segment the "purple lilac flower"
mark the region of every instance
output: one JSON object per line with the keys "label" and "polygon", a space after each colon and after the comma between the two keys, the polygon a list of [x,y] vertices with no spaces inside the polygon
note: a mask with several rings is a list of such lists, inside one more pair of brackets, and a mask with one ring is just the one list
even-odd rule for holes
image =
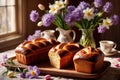
{"label": "purple lilac flower", "polygon": [[98,28],[98,33],[104,33],[107,29],[107,27],[102,25],[101,24]]}
{"label": "purple lilac flower", "polygon": [[51,23],[55,20],[55,16],[52,14],[47,14],[43,15],[42,19],[43,25],[47,27],[50,26]]}
{"label": "purple lilac flower", "polygon": [[74,21],[79,21],[83,16],[83,12],[79,9],[77,8],[70,13],[68,13],[66,14],[64,19],[66,23],[70,26],[73,26],[74,25]]}
{"label": "purple lilac flower", "polygon": [[111,2],[106,2],[106,3],[103,7],[103,11],[107,13],[111,12],[113,8],[113,6]]}
{"label": "purple lilac flower", "polygon": [[23,73],[21,73],[19,74],[20,78],[25,78],[25,74]]}
{"label": "purple lilac flower", "polygon": [[41,30],[36,30],[34,34],[33,35],[29,35],[27,39],[29,41],[36,39],[41,37],[40,33],[41,35]]}
{"label": "purple lilac flower", "polygon": [[113,25],[117,25],[119,22],[119,16],[117,15],[113,15],[112,17],[111,15],[112,23]]}
{"label": "purple lilac flower", "polygon": [[94,14],[97,14],[99,10],[97,9],[99,8],[94,7]]}
{"label": "purple lilac flower", "polygon": [[69,26],[73,26],[75,24],[73,23],[74,21],[71,13],[67,13],[65,16],[64,20]]}
{"label": "purple lilac flower", "polygon": [[51,75],[47,74],[49,75],[45,75],[44,78],[46,80],[52,80],[51,77]]}
{"label": "purple lilac flower", "polygon": [[32,35],[29,35],[27,39],[28,41],[32,41],[34,39]]}
{"label": "purple lilac flower", "polygon": [[78,9],[83,10],[87,8],[88,7],[90,7],[90,4],[85,2],[86,1],[84,1],[80,2],[80,3],[77,7]]}
{"label": "purple lilac flower", "polygon": [[40,73],[40,71],[37,66],[33,66],[32,68],[32,66],[28,66],[28,73],[27,71],[25,76],[27,76],[25,77],[30,79],[34,78],[38,78],[38,77]]}
{"label": "purple lilac flower", "polygon": [[39,34],[41,31],[42,30],[37,30],[36,29],[35,34]]}
{"label": "purple lilac flower", "polygon": [[4,63],[6,63],[8,59],[7,53],[6,55],[5,53],[2,57],[3,64]]}
{"label": "purple lilac flower", "polygon": [[75,6],[68,6],[67,8],[67,12],[70,13],[74,10],[75,10]]}
{"label": "purple lilac flower", "polygon": [[39,13],[35,10],[32,10],[30,14],[30,20],[34,22],[36,22],[37,21],[39,17]]}
{"label": "purple lilac flower", "polygon": [[83,12],[77,8],[73,11],[72,12],[72,17],[74,18],[71,18],[75,21],[79,21],[83,16]]}
{"label": "purple lilac flower", "polygon": [[94,0],[94,4],[96,8],[97,6],[97,8],[102,6],[103,3],[102,0]]}

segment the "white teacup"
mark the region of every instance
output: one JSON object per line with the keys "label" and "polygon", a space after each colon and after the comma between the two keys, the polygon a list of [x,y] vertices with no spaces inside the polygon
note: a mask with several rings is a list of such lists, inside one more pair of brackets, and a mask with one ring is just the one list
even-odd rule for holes
{"label": "white teacup", "polygon": [[103,40],[99,42],[101,51],[104,53],[108,53],[112,52],[112,49],[115,49],[117,45],[116,44],[115,42],[107,40]]}

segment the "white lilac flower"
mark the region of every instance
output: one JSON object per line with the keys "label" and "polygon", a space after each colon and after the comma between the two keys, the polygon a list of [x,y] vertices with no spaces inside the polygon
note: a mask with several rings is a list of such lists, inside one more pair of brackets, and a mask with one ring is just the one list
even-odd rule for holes
{"label": "white lilac flower", "polygon": [[108,30],[109,28],[112,24],[112,20],[111,19],[107,17],[106,19],[103,19],[103,25],[107,27]]}
{"label": "white lilac flower", "polygon": [[65,6],[65,5],[63,0],[59,0],[61,1],[55,1],[55,4],[59,10],[66,7]]}
{"label": "white lilac flower", "polygon": [[56,14],[57,13],[59,9],[58,9],[57,5],[53,4],[52,6],[50,3],[49,8],[50,8],[49,13],[54,14]]}
{"label": "white lilac flower", "polygon": [[84,15],[84,19],[87,19],[89,21],[94,18],[95,14],[94,13],[94,9],[92,8],[85,8],[87,9],[83,10]]}
{"label": "white lilac flower", "polygon": [[38,8],[41,10],[45,10],[45,6],[41,4],[38,4]]}

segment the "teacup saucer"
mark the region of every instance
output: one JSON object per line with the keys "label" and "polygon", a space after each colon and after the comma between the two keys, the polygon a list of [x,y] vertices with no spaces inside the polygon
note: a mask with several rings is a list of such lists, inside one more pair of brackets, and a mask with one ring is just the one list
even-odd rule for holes
{"label": "teacup saucer", "polygon": [[107,53],[103,52],[105,56],[111,56],[117,54],[117,50],[113,48],[112,51]]}
{"label": "teacup saucer", "polygon": [[[103,52],[105,56],[110,56],[114,55],[118,53],[118,49],[117,51],[114,47],[111,52],[106,52],[108,53],[104,52]],[[100,48],[99,47],[99,49],[100,49]]]}

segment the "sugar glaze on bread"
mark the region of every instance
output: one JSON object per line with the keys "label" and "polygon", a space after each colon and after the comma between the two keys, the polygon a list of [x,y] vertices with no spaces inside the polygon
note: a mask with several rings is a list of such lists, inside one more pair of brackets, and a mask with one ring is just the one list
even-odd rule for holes
{"label": "sugar glaze on bread", "polygon": [[64,68],[73,62],[72,59],[73,61],[73,57],[75,53],[79,50],[83,48],[83,47],[76,43],[70,43],[72,42],[68,43],[62,43],[50,49],[49,53],[48,54],[51,65],[56,68],[61,69],[59,68]]}
{"label": "sugar glaze on bread", "polygon": [[85,47],[87,48],[84,48],[76,53],[74,56],[73,60],[74,62],[75,70],[79,72],[89,73],[93,73],[96,72],[102,68],[104,60],[104,56],[102,52],[98,49],[90,47]]}
{"label": "sugar glaze on bread", "polygon": [[34,64],[45,60],[49,60],[48,57],[48,53],[51,48],[56,45],[60,43],[59,42],[52,39],[38,38],[40,39],[35,39],[31,41],[25,41],[16,47],[18,48],[15,49],[16,57],[17,61],[24,64]]}

